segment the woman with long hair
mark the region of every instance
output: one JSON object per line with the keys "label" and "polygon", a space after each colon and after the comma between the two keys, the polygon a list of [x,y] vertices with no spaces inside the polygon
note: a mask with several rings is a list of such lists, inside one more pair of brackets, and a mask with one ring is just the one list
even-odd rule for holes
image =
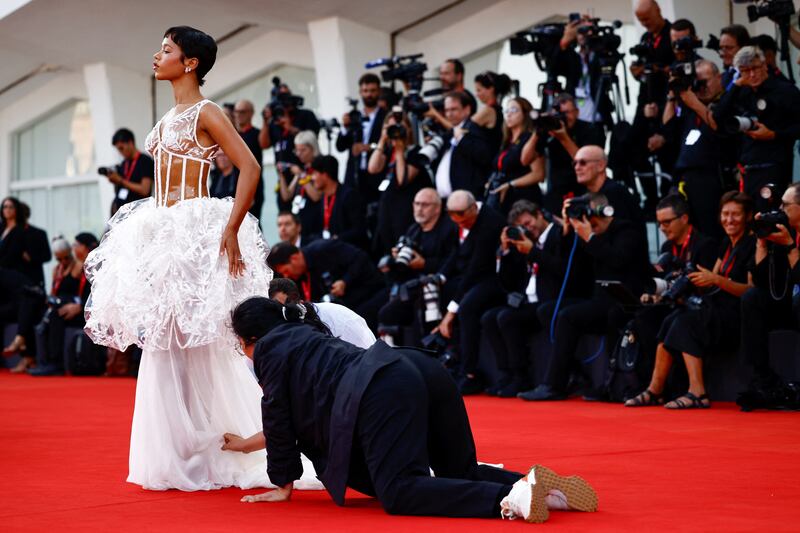
{"label": "woman with long hair", "polygon": [[491,154],[498,154],[504,137],[502,100],[512,89],[512,81],[508,75],[491,71],[485,71],[474,77],[476,95],[478,100],[485,105],[475,112],[471,118],[474,123],[483,128],[489,141]]}
{"label": "woman with long hair", "polygon": [[[146,147],[156,160],[155,197],[127,204],[114,215],[99,247],[87,256],[85,270],[93,289],[86,310],[86,331],[96,343],[122,350],[134,343],[143,348],[132,427],[128,481],[150,489],[207,490],[230,486],[245,488],[268,485],[265,456],[232,454],[221,451],[222,436],[227,430],[249,435],[261,429],[260,404],[261,392],[243,358],[235,354],[235,340],[226,324],[233,305],[250,296],[266,294],[272,273],[266,265],[267,247],[259,231],[257,220],[249,214],[259,177],[259,165],[223,111],[199,92],[204,78],[215,62],[217,47],[212,37],[194,28],[179,26],[166,30],[159,50],[154,55],[153,68],[156,79],[171,82],[176,105],[157,123],[147,138]],[[207,180],[214,156],[221,148],[240,171],[235,200],[210,198]]]}

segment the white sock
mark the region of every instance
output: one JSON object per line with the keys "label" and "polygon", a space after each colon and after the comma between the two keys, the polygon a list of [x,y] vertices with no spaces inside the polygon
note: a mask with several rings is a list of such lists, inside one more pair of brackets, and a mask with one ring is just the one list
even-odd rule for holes
{"label": "white sock", "polygon": [[548,509],[555,510],[569,510],[566,496],[560,491],[556,489],[551,489],[545,499]]}

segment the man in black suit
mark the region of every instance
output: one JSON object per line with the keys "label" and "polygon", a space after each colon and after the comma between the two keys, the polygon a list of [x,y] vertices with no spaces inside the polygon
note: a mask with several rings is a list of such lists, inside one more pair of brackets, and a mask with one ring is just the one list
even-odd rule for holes
{"label": "man in black suit", "polygon": [[264,191],[264,181],[262,176],[263,166],[263,151],[259,142],[260,130],[254,127],[252,123],[254,112],[254,106],[251,101],[244,99],[236,102],[233,113],[236,128],[240,136],[251,152],[259,165],[260,173],[254,200],[249,212],[259,219],[260,219],[263,204],[265,196]]}
{"label": "man in black suit", "polygon": [[445,100],[445,116],[441,117],[435,110],[429,111],[430,116],[437,118],[450,130],[444,138],[444,143],[435,174],[435,184],[437,191],[442,198],[447,198],[454,191],[459,189],[469,191],[477,198],[483,198],[485,191],[485,185],[490,173],[490,152],[487,140],[479,127],[471,121],[470,117],[474,112],[467,94],[460,91],[447,93]]}
{"label": "man in black suit", "polygon": [[[573,239],[577,239],[577,246],[591,260],[594,272],[594,279],[620,282],[625,289],[638,299],[644,291],[651,279],[652,268],[649,262],[646,237],[635,224],[628,220],[615,218],[607,197],[598,193],[589,193],[591,214],[573,218],[567,215],[568,206],[576,199],[566,200],[563,218],[568,221],[567,232],[563,246],[572,248]],[[607,334],[609,346],[616,338],[616,331],[625,315],[621,305],[604,290],[597,287],[591,300],[575,299],[562,301],[556,317],[554,348],[544,383],[531,390],[518,394],[524,400],[558,400],[566,397],[570,363],[575,353],[580,336],[587,333]],[[556,305],[542,305],[538,311],[540,322],[549,325]]]}
{"label": "man in black suit", "polygon": [[361,197],[357,191],[346,185],[340,184],[338,180],[338,162],[335,157],[328,155],[315,157],[311,164],[313,186],[324,195],[318,205],[318,209],[322,210],[323,229],[321,235],[312,236],[327,239],[338,239],[364,249],[368,247],[364,204]]}
{"label": "man in black suit", "polygon": [[453,337],[455,320],[458,316],[458,348],[460,360],[460,374],[458,382],[462,394],[475,394],[484,390],[481,381],[476,375],[480,340],[480,320],[483,312],[504,302],[505,296],[496,274],[496,253],[504,223],[502,216],[488,207],[479,205],[470,191],[458,190],[450,195],[447,202],[448,214],[459,230],[459,246],[442,267],[440,273],[445,277],[444,295],[449,301],[446,315],[434,331],[449,339]]}
{"label": "man in black suit", "polygon": [[503,231],[500,237],[501,258],[499,272],[500,281],[507,296],[507,301],[502,305],[485,312],[481,319],[483,331],[492,348],[501,376],[498,382],[488,389],[486,393],[503,397],[513,397],[528,388],[528,354],[527,345],[532,332],[541,328],[536,313],[539,303],[556,299],[563,279],[563,261],[561,255],[562,227],[548,219],[537,205],[527,200],[519,200],[512,206],[508,216],[509,225]]}
{"label": "man in black suit", "polygon": [[580,148],[574,155],[573,162],[578,184],[586,188],[589,193],[596,193],[604,195],[613,209],[615,218],[629,220],[639,225],[641,230],[645,232],[644,216],[637,200],[624,184],[618,181],[611,179],[607,176],[608,159],[602,147],[595,145],[587,145]]}
{"label": "man in black suit", "polygon": [[351,309],[363,317],[374,331],[378,311],[388,297],[388,290],[379,272],[365,252],[341,240],[317,240],[300,249],[287,242],[281,242],[274,246],[268,258],[268,265],[282,276],[294,280],[303,292],[304,300],[312,302],[335,301]]}
{"label": "man in black suit", "polygon": [[[344,114],[342,118],[342,128],[336,140],[336,150],[349,152],[345,175],[344,184],[359,192],[368,206],[375,204],[370,210],[368,218],[377,213],[377,204],[379,197],[378,188],[383,178],[383,172],[376,174],[371,174],[367,171],[369,158],[372,152],[372,147],[380,139],[386,112],[378,103],[380,95],[380,78],[372,73],[365,73],[359,80],[359,93],[362,101],[363,109],[359,115],[362,124],[353,124],[351,113]],[[375,220],[369,227],[374,228]]]}

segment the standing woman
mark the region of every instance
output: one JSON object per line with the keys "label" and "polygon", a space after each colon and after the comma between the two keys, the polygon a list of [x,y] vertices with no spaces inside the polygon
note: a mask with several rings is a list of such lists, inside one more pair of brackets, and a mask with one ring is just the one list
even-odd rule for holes
{"label": "standing woman", "polygon": [[19,200],[13,197],[6,197],[2,203],[2,217],[0,217],[0,268],[6,268],[24,274],[25,263],[23,255],[25,250],[25,244],[24,229],[27,222],[24,211]]}
{"label": "standing woman", "polygon": [[474,80],[476,95],[483,105],[471,118],[474,123],[483,128],[490,145],[490,152],[493,156],[499,152],[503,139],[503,111],[501,103],[504,96],[511,91],[511,79],[505,74],[500,74],[490,71],[486,71],[477,75]]}
{"label": "standing woman", "polygon": [[542,194],[538,184],[544,180],[544,173],[537,172],[535,163],[528,165],[522,164],[522,149],[533,134],[534,127],[530,114],[533,108],[531,104],[526,98],[516,97],[508,101],[504,111],[503,140],[501,149],[493,163],[494,178],[487,184],[496,188],[489,191],[489,203],[494,205],[506,215],[515,201],[522,199],[528,200],[541,205]]}
{"label": "standing woman", "polygon": [[[224,432],[234,430],[248,435],[260,429],[259,389],[242,357],[235,355],[234,340],[225,323],[234,304],[251,295],[265,295],[272,274],[266,265],[267,248],[258,229],[257,220],[249,214],[259,177],[259,165],[221,108],[205,99],[199,88],[216,59],[217,45],[208,34],[182,25],[167,30],[153,63],[155,78],[171,82],[176,104],[155,126],[145,142],[156,163],[155,196],[124,205],[108,223],[109,229],[98,248],[89,254],[84,267],[93,292],[86,308],[86,332],[97,343],[123,350],[135,343],[143,348],[132,427],[128,481],[150,489],[207,490],[230,486],[245,488],[267,485],[265,456],[225,454],[220,449]],[[240,171],[235,200],[210,198],[207,181],[213,158],[221,148]]]}

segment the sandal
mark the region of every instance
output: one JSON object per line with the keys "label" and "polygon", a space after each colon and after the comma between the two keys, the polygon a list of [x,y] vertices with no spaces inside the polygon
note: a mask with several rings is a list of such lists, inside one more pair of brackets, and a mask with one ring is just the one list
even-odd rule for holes
{"label": "sandal", "polygon": [[[699,397],[689,391],[686,394],[666,404],[664,408],[671,409],[707,409],[711,407],[711,403],[707,394],[704,394]],[[704,403],[705,400],[708,403]]]}
{"label": "sandal", "polygon": [[657,406],[663,405],[664,401],[663,395],[656,394],[647,388],[645,391],[634,397],[627,400],[623,405],[627,407],[634,407]]}

